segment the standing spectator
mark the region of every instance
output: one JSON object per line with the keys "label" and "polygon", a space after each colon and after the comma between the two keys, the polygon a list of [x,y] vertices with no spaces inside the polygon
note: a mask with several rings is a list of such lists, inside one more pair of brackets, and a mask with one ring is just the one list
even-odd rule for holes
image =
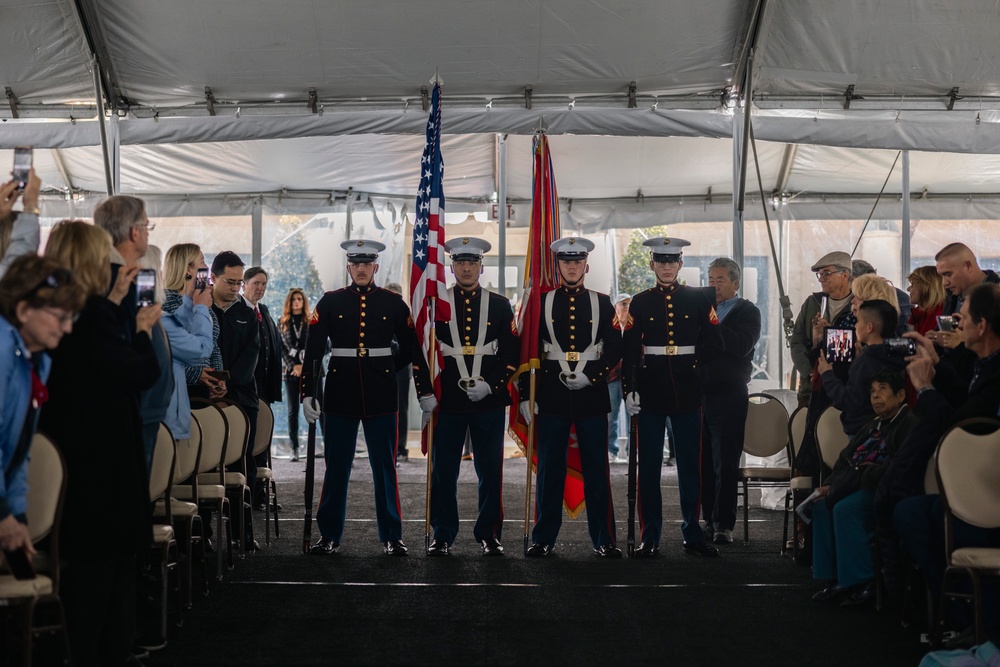
{"label": "standing spectator", "polygon": [[[219,347],[222,357],[223,369],[229,372],[226,398],[241,407],[247,415],[249,422],[249,443],[254,442],[259,408],[255,374],[260,346],[259,324],[255,313],[238,295],[243,283],[244,262],[235,252],[225,251],[218,254],[213,261],[211,271],[213,278],[213,310],[220,324]],[[248,484],[255,484],[257,466],[252,453],[252,448],[248,447],[245,459],[246,477]],[[247,550],[256,550],[258,546],[251,536],[252,524],[247,520],[244,538]]]}
{"label": "standing spectator", "polygon": [[911,301],[914,305],[908,322],[916,332],[925,335],[930,331],[937,328],[937,317],[941,315],[945,297],[941,276],[933,266],[922,266],[914,270],[908,277],[909,285],[908,290]]}
{"label": "standing spectator", "polygon": [[[893,286],[886,278],[886,283],[895,291],[897,304],[899,313],[897,335],[902,335],[906,330],[906,326],[911,316],[913,306],[908,292]],[[855,281],[862,275],[877,275],[877,271],[868,261],[857,259],[852,260],[852,275]],[[853,290],[857,292],[857,286]],[[871,297],[862,300],[870,300]],[[891,303],[890,299],[885,299]]]}
{"label": "standing spectator", "polygon": [[[964,243],[950,243],[935,255],[936,269],[942,280],[942,286],[946,293],[941,314],[952,315],[960,312],[964,300],[975,286],[985,283],[1000,283],[1000,276],[994,271],[981,269],[974,253]],[[955,342],[946,344],[935,337],[931,339],[936,343],[951,348],[957,346],[960,336],[954,335]]]}
{"label": "standing spectator", "polygon": [[[398,411],[399,416],[397,422],[397,463],[408,461],[407,439],[408,435],[408,418],[409,398],[412,375],[412,368],[410,364],[406,364],[403,368],[399,369],[396,374],[397,385]],[[386,290],[402,296],[402,287],[397,283],[389,283],[385,286]],[[398,354],[399,346],[398,340],[393,340],[392,347],[394,355]]]}
{"label": "standing spectator", "polygon": [[[113,246],[111,254],[111,277],[109,283],[112,287],[116,285],[119,272],[125,267],[131,268],[147,251],[149,233],[156,226],[148,220],[144,201],[138,198],[124,195],[115,195],[104,200],[94,209],[94,224],[111,234]],[[119,304],[123,312],[125,331],[129,338],[135,335],[135,316],[138,310],[134,280],[136,271],[130,271],[132,278],[128,286],[128,291]]]}
{"label": "standing spectator", "polygon": [[745,425],[748,411],[748,384],[752,375],[752,361],[761,330],[760,310],[751,301],[737,296],[741,282],[740,266],[731,259],[720,257],[709,264],[709,285],[715,288],[720,333],[725,350],[702,358],[701,381],[703,397],[703,425],[705,436],[702,448],[702,479],[701,498],[706,537],[716,544],[731,544],[736,519],[739,464],[743,451]]}
{"label": "standing spectator", "polygon": [[[153,305],[139,309],[134,327],[136,332],[131,341],[124,339],[121,305],[138,270],[135,266],[121,268],[109,294],[112,244],[105,230],[81,221],[64,221],[52,228],[45,254],[71,269],[88,298],[78,320],[53,353],[53,368],[48,385],[50,398],[41,414],[40,429],[51,436],[65,458],[67,486],[60,530],[62,565],[60,595],[64,602],[72,655],[77,666],[126,664],[135,638],[137,554],[149,548],[152,535],[147,475],[142,446],[139,394],[155,383],[160,372],[151,340],[152,330],[161,317],[161,306]],[[112,525],[95,538],[95,517],[109,517]]]}
{"label": "standing spectator", "polygon": [[[628,445],[627,437],[624,456],[619,456],[620,449],[618,444],[620,428],[619,429],[621,407],[623,402],[621,375],[621,363],[620,360],[608,375],[607,380],[610,402],[608,449],[609,461],[613,462],[627,459]],[[632,295],[621,293],[614,299],[615,317],[615,328],[624,331],[629,317],[628,313]]]}
{"label": "standing spectator", "polygon": [[212,303],[211,291],[207,285],[197,290],[195,280],[198,269],[206,268],[203,254],[198,246],[193,244],[180,244],[171,247],[167,252],[164,265],[164,285],[165,289],[162,324],[167,334],[172,355],[173,389],[168,411],[164,420],[177,442],[187,441],[190,437],[190,403],[187,388],[186,367],[202,365],[211,355],[213,347],[213,320],[210,310]]}
{"label": "standing spectator", "polygon": [[[165,421],[174,391],[173,364],[171,354],[171,346],[162,323],[157,323],[152,330],[152,341],[161,373],[153,386],[141,394],[140,411],[142,419],[142,433],[148,473],[151,469],[153,452],[156,442],[160,423]],[[164,299],[164,293],[161,269],[162,261],[162,252],[156,245],[148,245],[146,253],[140,258],[137,264],[140,269],[156,270],[156,279],[155,302],[162,306]]]}
{"label": "standing spectator", "polygon": [[33,169],[29,172],[29,179],[23,191],[23,210],[17,213],[11,209],[21,193],[17,188],[18,182],[13,180],[0,186],[0,278],[4,275],[12,262],[21,255],[36,253],[40,244],[39,197],[41,182]]}
{"label": "standing spectator", "polygon": [[298,288],[292,288],[286,297],[279,325],[282,345],[282,360],[287,406],[287,416],[288,434],[291,446],[291,459],[294,463],[300,459],[298,436],[299,432],[299,416],[301,404],[301,382],[310,317],[308,300],[303,290]]}
{"label": "standing spectator", "polygon": [[4,397],[0,405],[0,548],[9,551],[24,549],[31,555],[34,551],[26,525],[27,495],[27,467],[29,451],[40,409],[47,398],[45,384],[52,366],[47,351],[57,347],[63,335],[70,332],[75,315],[84,305],[83,291],[74,281],[71,273],[54,260],[27,253],[10,263],[11,270],[0,281],[0,397]]}

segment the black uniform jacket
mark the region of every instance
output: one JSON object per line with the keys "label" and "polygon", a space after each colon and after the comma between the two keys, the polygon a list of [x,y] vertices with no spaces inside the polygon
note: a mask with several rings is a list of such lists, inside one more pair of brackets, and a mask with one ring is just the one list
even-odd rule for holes
{"label": "black uniform jacket", "polygon": [[512,404],[507,384],[517,369],[520,349],[510,302],[502,296],[479,287],[472,291],[466,291],[457,286],[452,288],[455,310],[451,317],[456,319],[459,336],[458,342],[452,340],[451,327],[447,321],[436,321],[436,333],[439,344],[455,347],[475,346],[479,340],[480,305],[484,295],[488,300],[487,323],[484,343],[488,346],[495,341],[497,346],[496,353],[482,356],[480,374],[491,388],[492,394],[478,402],[471,401],[465,391],[458,384],[461,377],[458,364],[464,364],[471,377],[474,357],[470,356],[463,357],[445,356],[441,382],[441,410],[451,412],[485,411],[498,409]]}
{"label": "black uniform jacket", "polygon": [[[590,291],[584,287],[572,288],[561,287],[544,295],[538,334],[540,355],[545,358],[544,344],[551,341],[545,319],[545,299],[553,298],[552,324],[556,339],[564,353],[583,352],[595,341],[592,336],[593,318],[598,317],[596,341],[603,345],[600,359],[584,362],[567,362],[571,371],[579,372],[581,367],[592,384],[579,390],[569,390],[558,377],[563,370],[555,353],[542,360],[536,388],[538,414],[577,418],[594,417],[607,414],[611,409],[606,377],[622,358],[622,336],[614,326],[614,309],[608,296],[597,292],[598,312],[592,313]],[[529,373],[523,373],[519,378],[519,392],[521,397],[529,396]]]}
{"label": "black uniform jacket", "polygon": [[[624,357],[622,376],[624,394],[638,391],[641,410],[656,413],[686,412],[700,408],[702,394],[699,367],[699,355],[719,354],[724,349],[714,305],[714,293],[710,298],[707,290],[680,285],[675,282],[666,287],[658,286],[640,293],[632,299],[627,322],[623,323]],[[660,355],[643,355],[643,347],[662,347],[671,346],[696,347],[696,354]]]}
{"label": "black uniform jacket", "polygon": [[757,306],[748,300],[736,297],[736,302],[724,319],[720,321],[718,329],[724,343],[724,351],[711,350],[702,355],[700,372],[704,393],[717,394],[745,390],[751,378],[754,351],[761,334],[761,315]]}
{"label": "black uniform jacket", "polygon": [[327,349],[327,339],[336,354],[337,350],[352,349],[357,351],[390,349],[394,337],[398,340],[399,350],[397,356],[370,356],[363,351],[351,356],[330,356],[323,398],[323,409],[325,413],[347,417],[362,418],[398,412],[396,372],[408,364],[414,364],[414,379],[418,395],[433,393],[426,362],[419,346],[409,309],[401,296],[372,284],[364,287],[354,285],[325,294],[317,304],[309,328],[302,378],[303,397],[312,397],[315,392],[313,361],[320,362]]}
{"label": "black uniform jacket", "polygon": [[259,326],[254,311],[239,297],[233,305],[224,311],[214,304],[212,308],[219,322],[220,330],[218,343],[223,361],[223,368],[230,373],[230,378],[227,382],[227,398],[242,406],[259,409],[255,374],[260,346]]}

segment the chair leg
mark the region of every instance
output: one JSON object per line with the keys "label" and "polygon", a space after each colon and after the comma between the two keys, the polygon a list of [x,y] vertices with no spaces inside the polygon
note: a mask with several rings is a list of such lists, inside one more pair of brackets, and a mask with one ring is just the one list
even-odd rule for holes
{"label": "chair leg", "polygon": [[968,569],[967,571],[971,580],[973,591],[974,621],[976,644],[978,645],[983,642],[983,617],[981,587],[981,581],[977,572],[973,569]]}
{"label": "chair leg", "polygon": [[[217,525],[216,529],[217,543],[216,547],[217,561],[217,578],[220,582],[223,577],[223,562],[222,545],[221,541],[223,538],[223,502],[220,501],[217,508],[217,514],[216,521]],[[231,560],[231,545],[227,521],[226,542],[230,552],[230,562]]]}
{"label": "chair leg", "polygon": [[789,513],[791,490],[788,490],[785,495],[783,522],[783,534],[780,554],[783,556],[787,555],[787,543],[788,529]]}
{"label": "chair leg", "polygon": [[169,541],[161,548],[160,559],[161,593],[160,628],[160,637],[165,642],[167,638],[167,615],[168,581]]}
{"label": "chair leg", "polygon": [[947,603],[951,596],[948,590],[949,577],[955,572],[949,565],[944,572],[936,616],[934,622],[931,634],[931,640],[930,644],[932,648],[936,649],[940,647],[946,611]]}
{"label": "chair leg", "polygon": [[270,486],[265,479],[265,514],[264,518],[265,522],[265,545],[269,547],[270,545],[270,517],[272,506],[272,500],[270,490]]}
{"label": "chair leg", "polygon": [[275,480],[272,477],[270,481],[270,486],[273,493],[274,505],[273,509],[274,527],[275,538],[280,539],[278,509],[278,500]]}
{"label": "chair leg", "polygon": [[749,542],[748,528],[749,526],[748,511],[749,502],[748,493],[748,485],[747,480],[743,479],[743,493],[744,537],[744,546],[748,546]]}

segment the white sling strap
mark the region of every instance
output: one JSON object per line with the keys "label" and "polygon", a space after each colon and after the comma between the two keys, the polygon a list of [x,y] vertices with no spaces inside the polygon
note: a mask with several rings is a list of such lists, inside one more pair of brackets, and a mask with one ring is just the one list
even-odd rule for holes
{"label": "white sling strap", "polygon": [[555,289],[543,295],[545,322],[551,342],[544,343],[543,348],[547,355],[546,359],[555,359],[564,373],[574,372],[570,369],[569,362],[578,362],[579,366],[575,370],[582,373],[587,361],[595,361],[601,358],[602,346],[597,344],[597,339],[599,324],[599,309],[597,293],[589,290],[591,309],[592,328],[590,345],[581,352],[566,352],[562,350],[556,338],[553,326],[553,308]]}
{"label": "white sling strap", "polygon": [[[476,346],[459,346],[460,337],[457,320],[458,319],[454,296],[454,289],[447,291],[448,302],[451,308],[452,316],[448,323],[453,345],[440,343],[442,355],[455,358],[461,379],[476,378],[481,377],[481,369],[483,357],[488,354],[495,355],[497,350],[497,341],[492,341],[492,345],[485,345],[485,339],[487,334],[489,294],[485,290],[481,290],[479,309],[479,326]],[[472,356],[472,370],[471,375],[466,364],[465,357]]]}

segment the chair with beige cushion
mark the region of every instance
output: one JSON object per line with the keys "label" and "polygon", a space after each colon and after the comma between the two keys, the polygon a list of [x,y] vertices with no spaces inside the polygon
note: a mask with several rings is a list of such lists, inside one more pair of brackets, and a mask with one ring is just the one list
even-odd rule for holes
{"label": "chair with beige cushion", "polygon": [[180,623],[181,603],[178,565],[179,559],[178,548],[172,523],[170,496],[174,473],[176,448],[174,439],[168,427],[161,423],[158,432],[153,452],[149,483],[149,494],[152,501],[164,508],[163,516],[158,517],[164,521],[152,523],[153,542],[150,553],[151,560],[159,566],[160,590],[160,629],[161,637],[165,642],[167,638],[167,602],[171,576],[173,574],[173,584],[175,611],[178,626]]}
{"label": "chair with beige cushion", "polygon": [[[974,611],[976,644],[983,642],[982,577],[1000,578],[1000,548],[974,547],[954,548],[953,524],[956,518],[970,525],[985,529],[1000,529],[1000,422],[993,419],[970,419],[959,423],[946,433],[939,446],[937,454],[937,476],[944,512],[945,553],[947,566],[942,583],[942,588],[934,631],[934,645],[938,644],[948,601],[955,598],[972,599]],[[960,575],[966,575],[971,580],[973,593],[969,594],[952,587]],[[993,430],[986,434],[979,434],[987,427]],[[964,430],[972,426],[976,433]]]}
{"label": "chair with beige cushion", "polygon": [[[832,470],[835,465],[840,454],[850,441],[843,429],[841,418],[841,410],[829,405],[821,414],[815,428],[815,438],[821,460],[828,470]],[[823,486],[823,470],[821,466],[820,479],[820,485]]]}
{"label": "chair with beige cushion", "polygon": [[[751,394],[748,398],[749,403],[745,429],[744,454],[763,458],[767,458],[788,450],[789,433],[787,412],[780,400],[766,394]],[[739,471],[739,482],[742,486],[744,531],[744,545],[749,544],[749,527],[748,492],[749,488],[786,488],[785,508],[787,513],[789,499],[787,491],[791,477],[791,468],[787,465],[776,467],[742,467]]]}
{"label": "chair with beige cushion", "polygon": [[274,530],[276,538],[280,537],[278,522],[278,508],[276,486],[271,465],[271,445],[274,427],[274,416],[269,404],[264,401],[260,400],[252,455],[256,457],[266,453],[267,457],[267,466],[258,466],[256,480],[258,485],[263,485],[265,497],[265,545],[270,546],[270,519],[273,515],[274,523]]}
{"label": "chair with beige cushion", "polygon": [[199,476],[199,482],[222,484],[230,503],[230,510],[236,524],[236,531],[242,546],[242,557],[247,553],[247,536],[253,537],[252,513],[252,496],[246,474],[246,454],[248,446],[249,428],[249,420],[245,411],[237,403],[217,402],[228,424],[228,433],[224,447],[222,464],[217,470]]}
{"label": "chair with beige cushion", "polygon": [[[28,471],[28,501],[27,518],[30,537],[37,550],[44,539],[47,548],[44,554],[40,550],[34,561],[36,572],[46,570],[48,575],[38,574],[34,579],[16,580],[12,574],[0,573],[0,618],[5,626],[17,619],[24,628],[20,650],[21,664],[31,666],[34,643],[45,636],[58,635],[63,664],[70,664],[70,652],[63,609],[59,594],[59,527],[66,486],[65,464],[62,455],[50,440],[42,434],[36,434],[32,441]],[[43,616],[46,622],[39,622]]]}

